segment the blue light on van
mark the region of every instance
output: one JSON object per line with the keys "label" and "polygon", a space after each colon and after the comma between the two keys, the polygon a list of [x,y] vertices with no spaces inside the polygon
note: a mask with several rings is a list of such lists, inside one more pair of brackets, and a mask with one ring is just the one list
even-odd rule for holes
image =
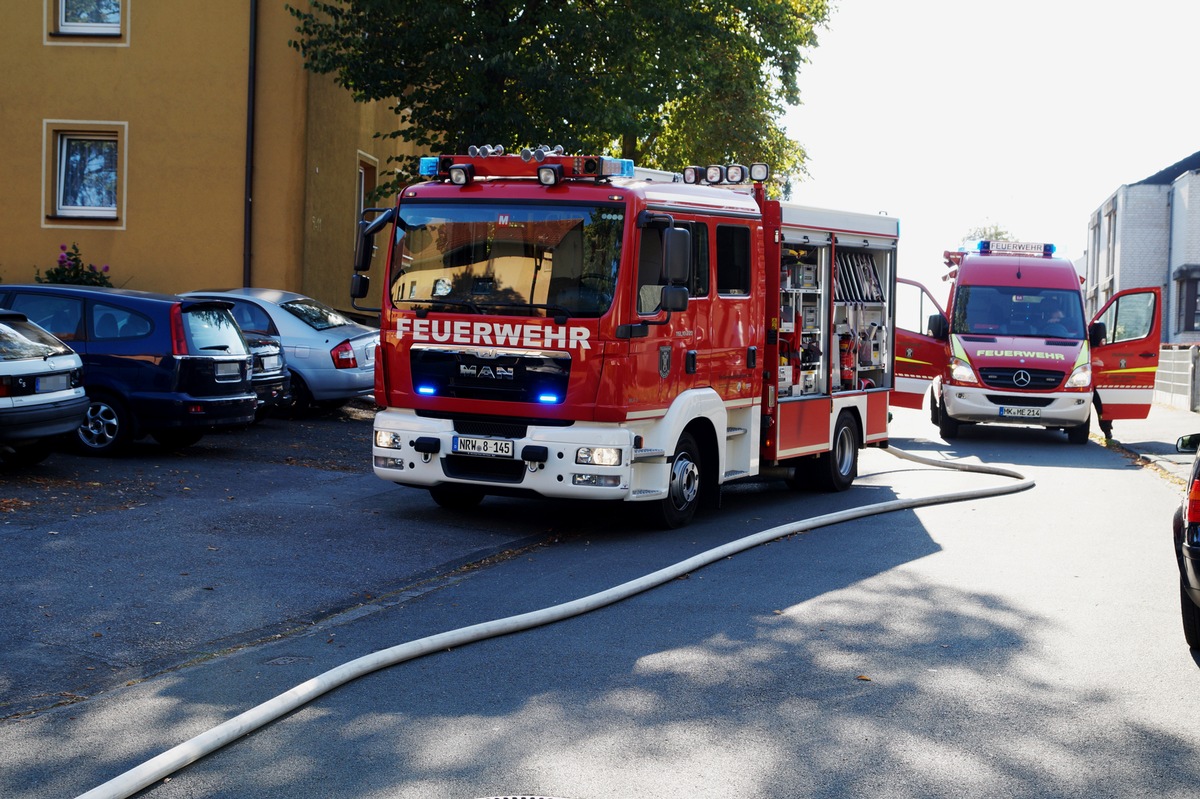
{"label": "blue light on van", "polygon": [[417,393],[426,396],[431,396],[436,395],[436,388],[432,386],[425,385],[417,386]]}
{"label": "blue light on van", "polygon": [[438,157],[429,156],[419,158],[419,174],[422,176],[436,176],[438,172]]}
{"label": "blue light on van", "polygon": [[559,400],[558,396],[553,394],[540,394],[538,397],[538,402],[545,404],[557,404]]}

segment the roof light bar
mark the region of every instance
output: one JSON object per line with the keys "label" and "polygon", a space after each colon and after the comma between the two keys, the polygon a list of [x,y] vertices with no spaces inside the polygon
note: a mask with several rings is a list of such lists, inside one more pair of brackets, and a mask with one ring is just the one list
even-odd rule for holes
{"label": "roof light bar", "polygon": [[984,254],[998,253],[1050,256],[1054,255],[1056,248],[1052,243],[982,240],[971,245],[968,251],[974,251]]}

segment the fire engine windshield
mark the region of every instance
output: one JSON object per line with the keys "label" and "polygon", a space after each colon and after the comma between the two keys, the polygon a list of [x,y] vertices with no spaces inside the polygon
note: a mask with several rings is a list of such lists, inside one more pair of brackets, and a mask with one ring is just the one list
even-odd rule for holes
{"label": "fire engine windshield", "polygon": [[389,290],[391,303],[443,311],[528,316],[599,317],[610,308],[615,289],[625,215],[623,206],[416,203],[402,204],[393,251]]}
{"label": "fire engine windshield", "polygon": [[1084,337],[1085,329],[1080,293],[1066,290],[968,285],[959,288],[952,313],[951,332],[963,334],[1022,336],[1079,340]]}

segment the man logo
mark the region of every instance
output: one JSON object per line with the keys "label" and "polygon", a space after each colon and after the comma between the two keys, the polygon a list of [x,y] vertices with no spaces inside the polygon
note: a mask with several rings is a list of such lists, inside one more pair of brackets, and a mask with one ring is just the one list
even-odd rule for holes
{"label": "man logo", "polygon": [[460,364],[459,369],[460,376],[480,379],[501,380],[514,380],[514,367],[492,366],[480,366]]}

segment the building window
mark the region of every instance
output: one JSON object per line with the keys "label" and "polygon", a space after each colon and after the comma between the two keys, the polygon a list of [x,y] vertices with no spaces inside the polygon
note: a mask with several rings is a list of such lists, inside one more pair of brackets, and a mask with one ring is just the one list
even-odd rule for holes
{"label": "building window", "polygon": [[45,160],[44,205],[46,218],[50,226],[62,223],[109,226],[122,220],[124,216],[126,193],[127,154],[126,123],[58,120],[45,120],[44,124]]}
{"label": "building window", "polygon": [[117,218],[118,141],[113,135],[78,134],[64,134],[59,135],[57,167],[57,188],[56,215],[63,216],[106,218]]}
{"label": "building window", "polygon": [[57,33],[68,35],[112,36],[121,34],[122,10],[122,0],[58,0]]}
{"label": "building window", "polygon": [[1176,280],[1176,328],[1178,332],[1191,331],[1200,331],[1200,287],[1200,276]]}

